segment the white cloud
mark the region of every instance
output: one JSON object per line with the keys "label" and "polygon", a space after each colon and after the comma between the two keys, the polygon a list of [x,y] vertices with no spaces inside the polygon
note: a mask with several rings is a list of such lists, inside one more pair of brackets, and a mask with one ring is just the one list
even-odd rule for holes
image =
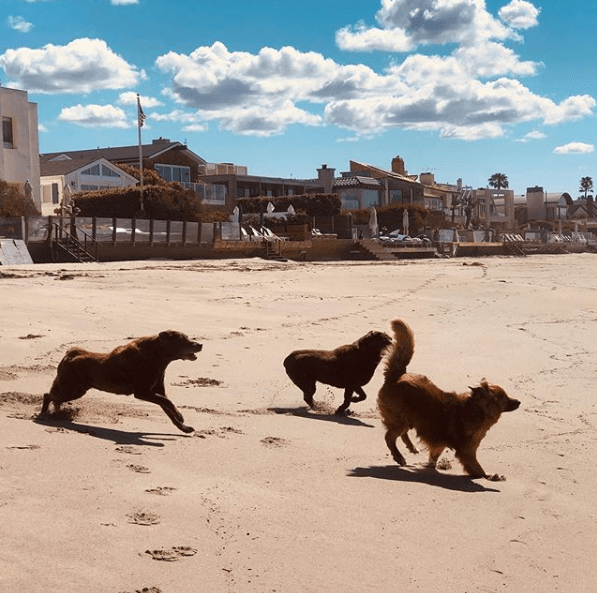
{"label": "white cloud", "polygon": [[105,41],[98,39],[81,38],[75,40],[64,46],[47,45],[40,49],[34,49],[23,47],[15,50],[11,49],[0,55],[0,65],[12,79],[11,84],[19,88],[26,88],[29,92],[50,93],[88,93],[95,90],[116,89],[134,86],[146,75],[143,71],[139,72],[135,66],[129,64],[109,48]]}
{"label": "white cloud", "polygon": [[7,21],[7,25],[14,30],[24,33],[28,32],[35,26],[30,22],[26,21],[23,17],[19,16],[8,16]]}
{"label": "white cloud", "polygon": [[510,28],[501,23],[486,10],[485,0],[381,0],[381,7],[375,17],[380,27],[368,27],[362,23],[344,28],[337,33],[336,40],[339,48],[351,51],[359,50],[408,51],[418,46],[456,44],[475,46],[479,43],[490,40],[504,40],[508,38],[517,38],[517,34]]}
{"label": "white cloud", "polygon": [[[121,93],[118,98],[118,102],[123,105],[137,105],[137,93],[132,91]],[[141,105],[143,109],[148,108],[152,108],[162,106],[165,104],[156,98],[144,95],[140,95],[140,99]]]}
{"label": "white cloud", "polygon": [[541,10],[526,0],[513,0],[508,4],[500,9],[498,15],[509,27],[516,29],[527,29],[538,25],[538,16]]}
{"label": "white cloud", "polygon": [[556,154],[589,154],[594,152],[595,148],[593,144],[589,144],[580,142],[570,142],[570,143],[556,147],[553,152]]}
{"label": "white cloud", "polygon": [[518,142],[525,143],[534,140],[539,140],[544,139],[548,136],[546,134],[538,130],[534,130],[526,134],[521,138],[516,140]]}
{"label": "white cloud", "polygon": [[257,54],[230,51],[220,42],[208,47],[199,47],[188,55],[171,52],[156,59],[157,67],[171,75],[171,85],[164,93],[179,104],[195,110],[193,124],[217,120],[222,128],[236,133],[266,136],[279,133],[292,124],[314,125],[333,124],[367,137],[394,128],[438,131],[444,138],[474,139],[503,136],[507,127],[522,122],[538,120],[548,124],[561,123],[589,115],[595,106],[595,100],[588,96],[573,96],[558,103],[534,93],[517,80],[504,75],[535,74],[541,65],[518,60],[511,50],[489,41],[475,49],[460,47],[448,56],[427,56],[416,54],[389,68],[381,75],[363,65],[342,65],[313,52],[303,53],[289,46],[281,49],[264,48]]}
{"label": "white cloud", "polygon": [[346,51],[369,51],[406,52],[414,49],[414,44],[405,32],[398,29],[390,29],[368,28],[364,24],[360,23],[353,27],[345,27],[336,32],[336,44],[342,49]]}
{"label": "white cloud", "polygon": [[131,122],[127,120],[125,112],[120,108],[109,105],[84,105],[79,104],[73,107],[63,108],[59,115],[58,120],[84,127],[132,128]]}

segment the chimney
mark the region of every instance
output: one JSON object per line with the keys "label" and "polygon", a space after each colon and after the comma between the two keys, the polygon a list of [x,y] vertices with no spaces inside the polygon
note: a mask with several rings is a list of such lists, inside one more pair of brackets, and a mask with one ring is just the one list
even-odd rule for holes
{"label": "chimney", "polygon": [[392,172],[402,175],[406,175],[404,160],[399,156],[397,156],[392,159],[391,169],[392,167]]}
{"label": "chimney", "polygon": [[425,185],[431,186],[435,184],[434,175],[433,173],[429,172],[425,172],[420,174],[419,179],[422,184]]}
{"label": "chimney", "polygon": [[318,172],[318,179],[323,186],[324,193],[332,193],[334,179],[335,177],[335,168],[328,168],[326,164],[322,164],[321,168],[317,170]]}

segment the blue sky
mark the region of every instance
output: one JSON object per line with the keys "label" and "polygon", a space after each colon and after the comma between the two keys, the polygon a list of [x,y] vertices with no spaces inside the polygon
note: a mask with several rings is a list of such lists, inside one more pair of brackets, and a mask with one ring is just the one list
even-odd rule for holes
{"label": "blue sky", "polygon": [[25,89],[38,105],[41,152],[137,144],[136,93],[140,93],[147,124],[142,129],[144,144],[160,136],[187,143],[189,148],[209,162],[228,162],[248,166],[250,174],[311,179],[323,163],[339,172],[348,170],[351,159],[389,169],[393,156],[403,156],[409,173],[433,172],[437,181],[484,187],[492,173],[505,173],[517,195],[534,185],[578,196],[580,178],[589,175],[597,182],[596,154],[597,68],[594,29],[597,5],[593,0],[496,1],[492,0],[300,0],[227,1],[139,0],[0,0],[0,79],[3,86]]}

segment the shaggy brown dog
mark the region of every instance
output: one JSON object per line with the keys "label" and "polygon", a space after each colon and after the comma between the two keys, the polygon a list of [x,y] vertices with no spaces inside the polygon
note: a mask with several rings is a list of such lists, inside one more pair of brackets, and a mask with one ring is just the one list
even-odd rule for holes
{"label": "shaggy brown dog", "polygon": [[502,479],[498,475],[488,476],[477,460],[476,451],[490,427],[498,421],[502,412],[517,410],[521,402],[509,397],[501,387],[483,381],[479,386],[470,388],[471,394],[459,394],[442,391],[425,376],[405,373],[414,352],[414,341],[412,331],[403,321],[396,319],[391,323],[395,338],[386,360],[385,381],[378,395],[378,405],[386,429],[385,440],[395,461],[400,465],[405,465],[406,461],[396,446],[396,439],[400,437],[412,453],[418,452],[409,439],[407,431],[412,428],[416,429],[419,439],[427,445],[429,452],[429,465],[434,467],[445,447],[453,449],[457,458],[471,477],[484,477],[495,480]]}
{"label": "shaggy brown dog", "polygon": [[117,394],[133,394],[135,398],[159,405],[178,428],[184,432],[189,433],[195,429],[184,425],[184,418],[165,394],[164,377],[167,366],[174,360],[196,360],[195,353],[201,351],[203,344],[190,340],[185,334],[172,330],[167,330],[153,336],[139,338],[106,354],[90,352],[76,347],[69,350],[58,365],[57,374],[49,392],[44,395],[41,415],[46,414],[50,403],[53,403],[55,412],[59,410],[61,404],[81,397],[91,388]]}
{"label": "shaggy brown dog", "polygon": [[[304,400],[311,408],[315,408],[313,399],[316,389],[316,381],[322,383],[344,389],[344,402],[335,412],[340,415],[344,414],[349,407],[351,402],[358,402],[367,399],[362,387],[370,381],[382,357],[383,353],[392,341],[386,333],[372,331],[351,344],[345,345],[330,351],[322,350],[297,350],[288,355],[284,361],[286,372],[289,377],[303,392]],[[358,397],[351,397],[356,392]]]}

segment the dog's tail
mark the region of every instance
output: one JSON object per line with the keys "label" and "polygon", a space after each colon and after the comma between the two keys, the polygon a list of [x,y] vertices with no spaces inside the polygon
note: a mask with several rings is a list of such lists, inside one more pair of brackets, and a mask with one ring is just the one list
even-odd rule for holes
{"label": "dog's tail", "polygon": [[388,355],[386,359],[384,375],[386,383],[398,381],[406,372],[406,369],[411,360],[414,353],[414,339],[412,331],[406,323],[399,319],[395,319],[391,322],[391,326],[394,333],[394,339],[388,351]]}

